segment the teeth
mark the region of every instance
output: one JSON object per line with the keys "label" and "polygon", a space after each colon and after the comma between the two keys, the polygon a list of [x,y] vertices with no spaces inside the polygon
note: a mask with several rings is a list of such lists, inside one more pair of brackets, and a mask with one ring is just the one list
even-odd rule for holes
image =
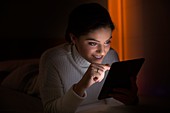
{"label": "teeth", "polygon": [[97,58],[102,58],[102,56],[94,56]]}

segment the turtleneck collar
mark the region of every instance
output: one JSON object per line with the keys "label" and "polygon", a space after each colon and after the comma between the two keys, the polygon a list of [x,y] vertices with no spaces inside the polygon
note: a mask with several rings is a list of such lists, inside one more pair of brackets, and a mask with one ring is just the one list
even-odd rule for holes
{"label": "turtleneck collar", "polygon": [[90,66],[90,62],[89,62],[81,56],[77,50],[78,49],[74,46],[76,45],[72,45],[72,53],[74,61],[81,67],[82,67],[86,68]]}

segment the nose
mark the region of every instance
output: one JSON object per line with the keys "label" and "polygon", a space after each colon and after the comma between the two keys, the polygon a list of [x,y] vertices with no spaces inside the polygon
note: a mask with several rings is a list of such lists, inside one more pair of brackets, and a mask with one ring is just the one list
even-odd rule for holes
{"label": "nose", "polygon": [[101,54],[102,55],[106,54],[105,53],[105,46],[103,45],[98,45],[96,52]]}

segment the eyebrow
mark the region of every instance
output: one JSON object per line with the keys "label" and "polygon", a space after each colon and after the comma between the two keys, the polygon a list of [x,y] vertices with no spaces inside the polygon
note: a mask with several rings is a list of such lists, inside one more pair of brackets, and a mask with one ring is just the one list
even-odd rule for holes
{"label": "eyebrow", "polygon": [[[88,38],[85,40],[90,40],[99,42],[101,42],[93,38]],[[112,37],[112,36],[107,40],[105,41],[107,41],[111,39]]]}
{"label": "eyebrow", "polygon": [[100,42],[98,40],[91,38],[87,38],[89,39],[85,39],[88,40]]}

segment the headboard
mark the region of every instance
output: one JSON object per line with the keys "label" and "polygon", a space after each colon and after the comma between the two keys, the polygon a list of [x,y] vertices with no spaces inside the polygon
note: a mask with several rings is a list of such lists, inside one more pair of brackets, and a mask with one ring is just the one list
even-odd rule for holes
{"label": "headboard", "polygon": [[49,48],[53,47],[64,42],[65,42],[64,39],[47,38],[9,38],[0,38],[0,61],[11,60],[22,59],[39,58],[43,52]]}

